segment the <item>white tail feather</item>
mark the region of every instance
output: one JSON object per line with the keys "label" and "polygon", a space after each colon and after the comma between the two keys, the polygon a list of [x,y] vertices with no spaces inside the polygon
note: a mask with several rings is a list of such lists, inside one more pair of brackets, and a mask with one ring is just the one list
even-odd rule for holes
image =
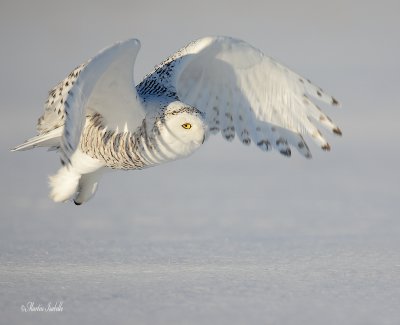
{"label": "white tail feather", "polygon": [[41,134],[27,140],[22,144],[15,147],[15,148],[11,149],[11,151],[22,151],[32,149],[36,147],[57,147],[60,145],[60,141],[62,134],[63,130],[62,126],[58,128],[53,130],[47,133]]}

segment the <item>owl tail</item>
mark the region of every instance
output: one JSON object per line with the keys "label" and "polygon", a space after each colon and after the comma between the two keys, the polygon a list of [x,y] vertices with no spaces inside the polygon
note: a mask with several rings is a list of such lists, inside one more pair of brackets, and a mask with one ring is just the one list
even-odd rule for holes
{"label": "owl tail", "polygon": [[59,127],[59,128],[53,130],[49,132],[42,134],[40,134],[34,137],[27,140],[22,144],[15,147],[15,148],[11,149],[11,151],[22,151],[32,149],[36,147],[48,147],[51,149],[57,149],[60,145],[60,141],[62,134],[63,128]]}

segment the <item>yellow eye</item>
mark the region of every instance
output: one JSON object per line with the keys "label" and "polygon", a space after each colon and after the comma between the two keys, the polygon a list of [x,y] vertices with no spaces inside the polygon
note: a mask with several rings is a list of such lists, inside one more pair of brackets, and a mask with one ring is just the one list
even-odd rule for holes
{"label": "yellow eye", "polygon": [[185,129],[189,129],[193,126],[189,123],[185,123],[181,125],[183,126],[182,127]]}

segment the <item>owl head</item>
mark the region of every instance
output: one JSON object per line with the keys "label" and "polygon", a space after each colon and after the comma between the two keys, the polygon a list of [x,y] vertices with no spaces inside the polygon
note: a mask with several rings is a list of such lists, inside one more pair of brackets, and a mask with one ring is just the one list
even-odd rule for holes
{"label": "owl head", "polygon": [[206,135],[206,124],[202,113],[197,109],[188,105],[178,101],[174,101],[167,105],[163,113],[163,117],[159,123],[158,128],[159,135],[157,136],[160,148],[167,156],[176,155],[175,159],[186,157],[198,149],[205,139]]}

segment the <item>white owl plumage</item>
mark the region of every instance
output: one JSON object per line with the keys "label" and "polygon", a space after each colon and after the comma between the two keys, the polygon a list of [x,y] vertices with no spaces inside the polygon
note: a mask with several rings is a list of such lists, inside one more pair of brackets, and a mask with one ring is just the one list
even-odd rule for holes
{"label": "white owl plumage", "polygon": [[140,169],[188,156],[200,147],[209,134],[221,133],[224,138],[231,142],[236,135],[245,146],[253,142],[265,152],[274,148],[284,155],[289,157],[293,146],[304,156],[310,159],[311,153],[302,135],[309,135],[324,150],[330,150],[330,146],[315,124],[320,123],[337,135],[341,135],[340,129],[311,101],[311,97],[338,107],[338,101],[310,82],[243,41],[228,37],[219,36],[202,38],[187,45],[159,65],[136,86],[133,79],[133,67],[141,43],[133,39],[114,44],[72,71],[69,76],[50,91],[43,115],[39,119],[37,129],[39,134],[12,150],[16,151],[42,147],[60,150],[62,166],[56,175],[50,177],[51,198],[58,202],[73,199],[76,204],[82,204],[94,195],[100,178],[105,168],[124,169]]}

